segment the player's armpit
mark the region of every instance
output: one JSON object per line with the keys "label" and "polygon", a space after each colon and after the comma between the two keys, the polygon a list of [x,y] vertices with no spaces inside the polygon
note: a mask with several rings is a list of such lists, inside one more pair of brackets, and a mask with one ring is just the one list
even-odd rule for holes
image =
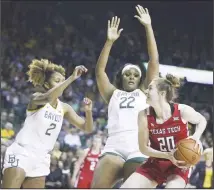
{"label": "player's armpit", "polygon": [[100,72],[96,71],[96,78],[99,91],[102,97],[107,104],[109,102],[114,91],[115,90],[116,90],[115,86],[111,84],[107,75],[105,72]]}
{"label": "player's armpit", "polygon": [[48,95],[47,97],[44,93],[38,92],[33,94],[32,94],[30,98],[30,101],[27,108],[29,110],[34,110],[38,108],[38,106],[44,105],[48,103],[49,101]]}

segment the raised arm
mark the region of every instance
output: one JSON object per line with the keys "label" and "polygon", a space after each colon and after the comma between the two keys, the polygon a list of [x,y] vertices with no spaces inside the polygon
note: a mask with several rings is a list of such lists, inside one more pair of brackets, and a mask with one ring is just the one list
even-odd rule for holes
{"label": "raised arm", "polygon": [[169,159],[170,161],[178,167],[183,168],[185,163],[186,162],[175,160],[175,159],[173,155],[173,152],[165,152],[159,151],[154,149],[149,146],[149,133],[147,117],[145,110],[139,112],[138,117],[138,125],[139,129],[138,130],[138,134],[139,148],[142,153],[150,157],[159,158]]}
{"label": "raised arm", "polygon": [[151,22],[151,18],[150,16],[147,8],[144,9],[142,6],[139,5],[135,7],[137,11],[139,16],[135,15],[135,16],[145,28],[147,41],[147,45],[149,58],[148,67],[145,80],[141,82],[143,82],[141,88],[141,90],[144,90],[148,88],[148,86],[150,83],[154,78],[159,76],[159,58],[157,46],[153,30]]}
{"label": "raised arm", "polygon": [[81,76],[83,72],[87,72],[87,69],[83,66],[77,66],[74,71],[72,75],[65,80],[65,81],[61,83],[44,93],[39,93],[41,92],[34,93],[31,97],[30,104],[29,102],[28,109],[34,109],[39,105],[43,105],[47,103],[50,103],[55,100],[60,96],[61,96],[64,90],[74,81]]}
{"label": "raised arm", "polygon": [[91,133],[93,130],[93,125],[92,108],[92,101],[90,99],[86,98],[84,98],[85,108],[85,119],[84,119],[78,115],[77,114],[70,105],[69,105],[65,103],[63,104],[63,108],[65,113],[64,114],[64,118],[68,120],[70,124],[74,125],[74,126],[79,128],[84,131],[88,133]]}
{"label": "raised arm", "polygon": [[103,99],[108,103],[113,93],[116,88],[111,84],[107,75],[105,71],[109,55],[113,44],[119,37],[123,29],[118,30],[120,19],[116,17],[113,17],[111,21],[112,22],[108,21],[107,39],[103,48],[98,59],[96,67],[96,73],[95,71],[97,83],[99,91]]}
{"label": "raised arm", "polygon": [[207,122],[204,116],[203,116],[198,112],[196,111],[191,107],[187,105],[183,104],[179,104],[179,108],[181,113],[181,117],[186,121],[196,125],[196,129],[192,137],[194,139],[198,142],[201,137],[201,136],[206,128]]}

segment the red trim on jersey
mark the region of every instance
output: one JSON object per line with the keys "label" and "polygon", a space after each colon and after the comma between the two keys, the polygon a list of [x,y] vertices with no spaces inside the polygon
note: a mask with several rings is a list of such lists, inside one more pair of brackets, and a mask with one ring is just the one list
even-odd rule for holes
{"label": "red trim on jersey", "polygon": [[157,150],[164,151],[170,151],[174,148],[175,148],[176,143],[182,139],[183,139],[187,138],[189,133],[188,128],[188,123],[185,124],[182,120],[180,111],[179,108],[178,110],[179,104],[173,103],[175,104],[170,104],[172,111],[172,115],[168,120],[161,124],[157,124],[156,119],[156,115],[154,110],[151,106],[149,110],[150,111],[148,115],[147,115],[149,134],[149,138],[151,145],[151,147]]}

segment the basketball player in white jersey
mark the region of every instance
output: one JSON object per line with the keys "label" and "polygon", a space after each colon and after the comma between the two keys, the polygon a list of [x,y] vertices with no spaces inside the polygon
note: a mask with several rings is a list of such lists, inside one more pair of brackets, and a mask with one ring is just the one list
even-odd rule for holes
{"label": "basketball player in white jersey", "polygon": [[72,75],[65,80],[65,69],[44,59],[38,60],[36,59],[30,64],[28,74],[30,83],[31,81],[35,87],[39,87],[40,91],[33,94],[27,108],[27,116],[25,120],[24,125],[17,135],[14,143],[10,146],[7,149],[4,160],[3,173],[3,188],[45,188],[45,177],[49,174],[50,160],[50,153],[52,150],[56,141],[62,126],[63,118],[67,119],[71,124],[87,132],[91,132],[93,129],[92,106],[92,102],[87,98],[84,99],[85,105],[85,120],[76,114],[70,105],[62,102],[58,99],[69,85],[88,70],[83,66],[77,66]]}
{"label": "basketball player in white jersey", "polygon": [[139,151],[138,138],[138,125],[137,123],[138,113],[148,107],[146,103],[146,97],[144,93],[144,89],[147,89],[148,85],[154,78],[159,76],[159,60],[157,47],[151,24],[151,19],[148,10],[139,5],[135,7],[139,15],[140,16],[135,16],[145,28],[146,32],[149,59],[148,69],[147,73],[139,66],[131,64],[125,65],[118,73],[116,77],[116,85],[111,84],[105,71],[110,51],[114,43],[119,37],[123,29],[118,30],[120,19],[117,17],[113,17],[111,21],[108,21],[107,40],[98,60],[96,68],[96,77],[99,90],[102,97],[108,104],[108,138],[100,159],[95,170],[91,188],[112,188],[117,181],[122,179],[126,180],[147,157]]}

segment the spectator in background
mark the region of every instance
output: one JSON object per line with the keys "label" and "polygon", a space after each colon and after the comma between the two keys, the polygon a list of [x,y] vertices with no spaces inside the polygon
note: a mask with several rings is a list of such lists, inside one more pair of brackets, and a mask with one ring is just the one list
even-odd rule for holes
{"label": "spectator in background", "polygon": [[46,178],[45,188],[46,187],[48,189],[60,188],[62,185],[62,169],[59,168],[58,161],[55,157],[52,156],[51,158],[50,173]]}
{"label": "spectator in background", "polygon": [[57,140],[54,147],[54,148],[52,152],[52,156],[56,158],[57,159],[59,159],[60,158],[62,153],[59,149],[60,149],[60,144]]}
{"label": "spectator in background", "polygon": [[15,115],[13,111],[9,113],[8,117],[8,121],[12,123],[14,126],[15,122]]}
{"label": "spectator in background", "polygon": [[204,148],[207,148],[213,146],[213,136],[211,132],[209,131],[205,131],[205,132],[202,138],[201,139],[202,145],[203,143]]}
{"label": "spectator in background", "polygon": [[6,111],[2,111],[1,114],[1,129],[4,125],[5,127],[5,125],[7,121],[8,115]]}
{"label": "spectator in background", "polygon": [[213,179],[213,146],[212,148],[208,148],[204,151],[203,155],[204,155],[205,160],[198,163],[192,173],[189,182],[190,180],[190,184],[195,186],[195,187],[199,189],[206,188],[214,188]]}
{"label": "spectator in background", "polygon": [[60,159],[63,163],[64,162],[67,160],[67,153],[65,152],[64,151],[61,155]]}
{"label": "spectator in background", "polygon": [[71,181],[71,171],[70,173],[71,169],[71,166],[72,160],[65,160],[67,161],[63,162],[63,166],[62,171],[63,175],[62,176],[62,187],[60,187],[64,189],[67,188],[72,188]]}
{"label": "spectator in background", "polygon": [[75,149],[81,147],[82,144],[81,143],[80,137],[78,133],[78,129],[74,128],[73,127],[70,131],[70,133],[66,134],[65,138],[64,139],[64,143],[70,147]]}
{"label": "spectator in background", "polygon": [[70,125],[65,119],[63,122],[62,128],[60,132],[57,140],[60,144],[62,147],[64,143],[64,139],[66,135],[69,131],[69,125]]}
{"label": "spectator in background", "polygon": [[14,130],[13,129],[13,124],[9,122],[7,122],[2,130],[2,127],[1,130],[1,138],[9,140],[13,138],[15,134]]}

